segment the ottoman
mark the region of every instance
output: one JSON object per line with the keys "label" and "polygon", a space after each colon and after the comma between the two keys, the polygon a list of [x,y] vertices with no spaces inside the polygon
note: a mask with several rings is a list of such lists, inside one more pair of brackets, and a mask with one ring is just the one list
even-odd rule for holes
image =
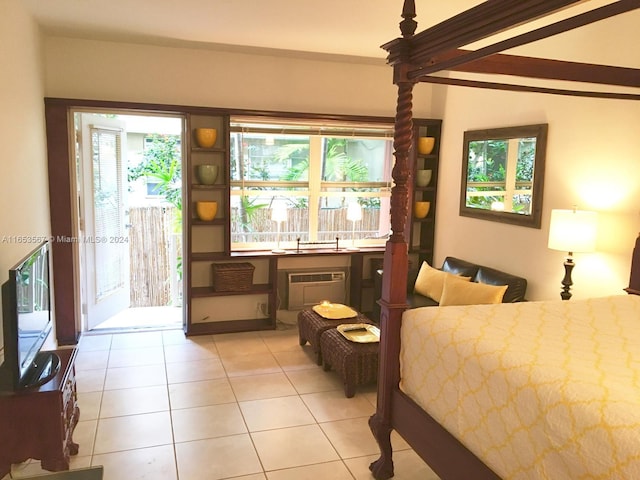
{"label": "ottoman", "polygon": [[322,365],[322,356],[320,346],[320,337],[323,332],[329,329],[335,329],[338,325],[346,323],[372,323],[365,315],[358,313],[356,317],[345,319],[332,320],[323,317],[311,309],[307,309],[299,312],[297,317],[299,336],[299,345],[305,345],[308,341],[311,346],[313,351],[316,355],[316,361],[318,365]]}
{"label": "ottoman", "polygon": [[336,329],[326,330],[321,334],[320,341],[324,371],[334,369],[343,379],[345,395],[349,399],[354,396],[356,386],[376,381],[378,373],[379,342],[369,343],[359,343],[348,340]]}

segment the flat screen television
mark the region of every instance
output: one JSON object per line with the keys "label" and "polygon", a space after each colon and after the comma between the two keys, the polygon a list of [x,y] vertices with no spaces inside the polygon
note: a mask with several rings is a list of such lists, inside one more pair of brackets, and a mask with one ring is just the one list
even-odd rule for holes
{"label": "flat screen television", "polygon": [[52,323],[49,269],[49,244],[45,241],[9,270],[9,280],[2,285],[4,360],[1,369],[1,383],[4,390],[18,390],[42,385],[55,376],[60,366],[60,360],[54,352],[41,350],[52,328]]}

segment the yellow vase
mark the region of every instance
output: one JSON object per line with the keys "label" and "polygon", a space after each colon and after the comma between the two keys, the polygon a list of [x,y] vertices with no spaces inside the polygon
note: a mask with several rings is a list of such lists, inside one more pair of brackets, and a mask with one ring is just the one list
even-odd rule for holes
{"label": "yellow vase", "polygon": [[217,202],[213,201],[197,201],[196,204],[196,213],[199,219],[203,221],[211,221],[215,218],[217,211]]}
{"label": "yellow vase", "polygon": [[422,155],[430,155],[433,150],[435,143],[435,137],[418,137],[418,153]]}
{"label": "yellow vase", "polygon": [[213,128],[195,128],[195,137],[197,145],[202,148],[212,148],[215,144],[217,137],[217,130]]}
{"label": "yellow vase", "polygon": [[414,204],[414,214],[415,218],[421,219],[425,218],[428,214],[430,209],[430,202],[426,201],[416,201]]}

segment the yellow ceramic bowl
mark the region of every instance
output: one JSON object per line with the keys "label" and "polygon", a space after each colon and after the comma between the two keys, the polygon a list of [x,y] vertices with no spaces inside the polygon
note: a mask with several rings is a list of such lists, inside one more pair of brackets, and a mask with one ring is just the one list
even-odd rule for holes
{"label": "yellow ceramic bowl", "polygon": [[211,221],[215,218],[217,211],[217,202],[213,201],[200,201],[196,203],[196,213],[199,219],[205,221]]}
{"label": "yellow ceramic bowl", "polygon": [[213,128],[195,128],[195,136],[196,142],[199,147],[206,148],[210,148],[214,146],[217,138],[217,130]]}
{"label": "yellow ceramic bowl", "polygon": [[415,218],[422,219],[426,217],[428,215],[430,207],[430,202],[426,201],[416,201],[414,204],[414,214]]}
{"label": "yellow ceramic bowl", "polygon": [[429,155],[433,150],[435,143],[435,137],[418,137],[418,153],[422,155]]}

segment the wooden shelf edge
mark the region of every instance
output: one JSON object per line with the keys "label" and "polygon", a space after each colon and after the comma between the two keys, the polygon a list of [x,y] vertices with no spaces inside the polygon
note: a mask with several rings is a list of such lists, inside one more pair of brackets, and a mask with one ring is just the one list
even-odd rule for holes
{"label": "wooden shelf edge", "polygon": [[227,220],[223,219],[215,219],[211,221],[206,221],[200,220],[196,218],[192,218],[194,219],[191,219],[191,225],[196,226],[225,226]]}
{"label": "wooden shelf edge", "polygon": [[191,146],[191,151],[195,153],[226,153],[226,148],[224,147],[216,147],[206,148],[194,146]]}
{"label": "wooden shelf edge", "polygon": [[192,287],[191,292],[191,297],[194,298],[215,297],[224,296],[234,296],[260,294],[269,294],[273,292],[273,286],[269,284],[254,284],[250,290],[242,291],[232,291],[218,292],[213,290],[213,287]]}
{"label": "wooden shelf edge", "polygon": [[231,333],[261,330],[274,330],[276,327],[276,322],[270,318],[263,318],[259,319],[235,320],[212,322],[190,323],[185,332],[187,336],[196,335]]}
{"label": "wooden shelf edge", "polygon": [[215,261],[224,260],[229,258],[227,254],[223,252],[199,252],[191,254],[191,262],[211,261]]}
{"label": "wooden shelf edge", "polygon": [[410,245],[409,249],[409,253],[416,254],[430,254],[434,253],[432,248],[427,248],[411,247]]}
{"label": "wooden shelf edge", "polygon": [[224,184],[215,184],[211,185],[203,184],[192,184],[191,187],[194,190],[225,190],[228,186]]}

